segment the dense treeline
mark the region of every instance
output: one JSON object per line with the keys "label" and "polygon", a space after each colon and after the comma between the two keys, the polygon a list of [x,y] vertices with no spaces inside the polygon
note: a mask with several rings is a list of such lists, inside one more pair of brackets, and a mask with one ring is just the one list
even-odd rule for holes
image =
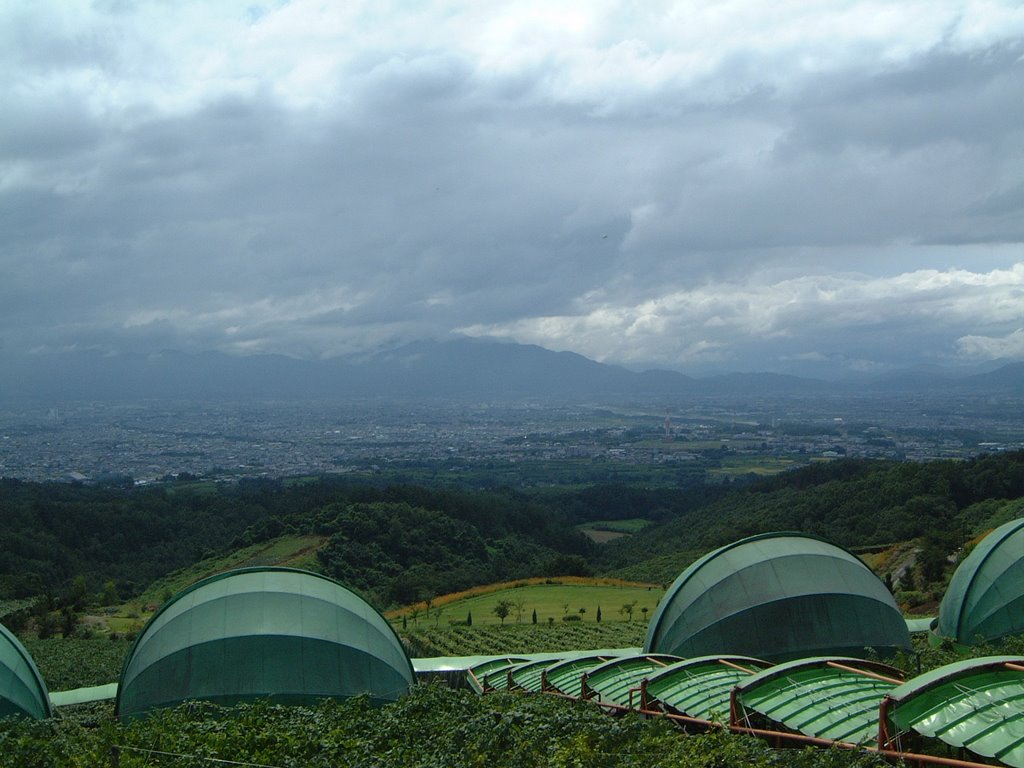
{"label": "dense treeline", "polygon": [[523,496],[511,493],[486,493],[405,485],[381,487],[351,486],[324,480],[287,491],[307,498],[309,503],[268,517],[251,527],[234,542],[239,546],[262,542],[286,533],[326,535],[330,538],[317,557],[323,572],[364,593],[378,605],[409,603],[480,584],[530,576],[590,571],[587,562],[595,547],[562,516]]}
{"label": "dense treeline", "polygon": [[1024,497],[1024,452],[983,456],[967,462],[898,463],[886,461],[846,460],[817,464],[745,486],[689,510],[661,526],[649,528],[630,538],[608,546],[603,553],[603,568],[628,569],[644,561],[653,564],[646,576],[664,580],[674,577],[682,561],[746,536],[769,531],[791,530],[816,535],[850,548],[921,539],[927,561],[945,560],[982,531],[1023,510],[1006,502]]}
{"label": "dense treeline", "polygon": [[134,595],[155,579],[209,555],[293,533],[313,533],[330,537],[319,558],[324,571],[374,598],[378,604],[415,600],[481,583],[551,572],[583,571],[594,546],[561,516],[523,496],[407,486],[379,487],[326,479],[297,483],[258,479],[231,486],[188,484],[134,489],[0,480],[0,599],[47,593],[67,593],[84,578],[91,592],[113,579],[121,597]]}
{"label": "dense treeline", "polygon": [[[940,461],[925,464],[856,460],[819,463],[771,478],[733,487],[648,488],[619,485],[540,489],[529,493],[507,489],[484,491],[402,485],[374,485],[334,478],[297,482],[260,479],[232,485],[181,483],[142,488],[99,487],[0,480],[0,600],[69,590],[76,580],[95,592],[111,579],[122,597],[134,595],[157,578],[206,556],[288,534],[315,534],[327,540],[317,559],[322,570],[370,596],[379,605],[409,602],[487,582],[534,576],[616,572],[636,578],[669,581],[695,556],[743,536],[773,530],[795,530],[814,534],[851,548],[917,539],[923,543],[923,563],[941,564],[982,529],[1008,515],[1006,501],[1024,497],[1024,452],[986,456],[968,462]],[[656,523],[632,537],[598,548],[573,528],[582,521],[645,518]]]}
{"label": "dense treeline", "polygon": [[2,479],[0,489],[0,599],[67,590],[74,578],[82,575],[96,589],[109,579],[117,582],[121,594],[132,594],[159,576],[224,547],[245,528],[266,515],[266,510],[257,500],[239,492],[204,494],[185,492],[173,493],[164,488],[141,489],[59,484],[40,484]]}

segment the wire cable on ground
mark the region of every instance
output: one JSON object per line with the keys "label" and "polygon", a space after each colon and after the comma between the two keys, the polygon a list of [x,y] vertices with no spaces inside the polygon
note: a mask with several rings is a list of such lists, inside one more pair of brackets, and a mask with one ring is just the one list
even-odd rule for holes
{"label": "wire cable on ground", "polygon": [[127,751],[166,757],[183,758],[191,760],[199,760],[220,765],[236,766],[240,766],[244,768],[284,768],[281,766],[261,763],[243,762],[192,754],[177,753],[130,746],[114,745],[112,749],[116,752]]}

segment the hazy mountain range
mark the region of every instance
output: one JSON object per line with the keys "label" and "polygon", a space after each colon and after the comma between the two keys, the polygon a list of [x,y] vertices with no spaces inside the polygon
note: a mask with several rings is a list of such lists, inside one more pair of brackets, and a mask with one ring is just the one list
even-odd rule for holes
{"label": "hazy mountain range", "polygon": [[231,356],[219,353],[188,354],[170,351],[158,354],[105,356],[94,351],[0,358],[0,400],[8,402],[51,400],[236,399],[290,399],[368,397],[435,397],[492,400],[519,398],[561,399],[586,397],[683,395],[692,397],[838,394],[856,392],[886,394],[933,392],[1024,395],[1024,362],[1008,363],[985,373],[966,374],[943,368],[915,368],[858,380],[828,381],[771,373],[736,373],[698,378],[667,370],[631,371],[618,366],[600,363],[571,352],[554,352],[538,346],[465,339],[441,342],[424,341],[350,358],[310,361],[275,355]]}

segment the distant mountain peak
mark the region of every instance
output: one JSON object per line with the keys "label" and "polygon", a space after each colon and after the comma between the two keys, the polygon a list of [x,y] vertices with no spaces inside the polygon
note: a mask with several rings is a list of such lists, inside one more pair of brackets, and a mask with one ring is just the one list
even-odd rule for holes
{"label": "distant mountain peak", "polygon": [[746,397],[821,394],[856,390],[879,394],[924,391],[1024,392],[1024,362],[1014,362],[984,373],[957,376],[947,370],[916,367],[858,383],[830,382],[777,373],[729,373],[700,379],[669,370],[630,371],[620,366],[600,363],[570,351],[557,352],[535,345],[466,337],[441,340],[422,340],[351,356],[311,362],[281,355],[232,356],[216,352],[190,353],[168,350],[153,355],[133,354],[109,356],[90,352],[15,357],[8,353],[0,362],[0,397],[6,400],[277,399],[369,397],[425,397],[491,399],[523,398],[573,398],[627,396]]}

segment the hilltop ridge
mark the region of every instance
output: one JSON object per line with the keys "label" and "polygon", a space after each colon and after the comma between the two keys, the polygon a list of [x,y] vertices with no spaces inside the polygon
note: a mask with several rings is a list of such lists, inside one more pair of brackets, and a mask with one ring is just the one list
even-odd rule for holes
{"label": "hilltop ridge", "polygon": [[280,355],[233,356],[214,352],[104,355],[98,352],[73,352],[18,356],[8,352],[0,356],[0,398],[10,402],[48,400],[239,399],[285,399],[363,397],[387,398],[424,397],[499,399],[528,397],[553,399],[601,396],[683,395],[693,397],[930,392],[1024,394],[1024,363],[1013,362],[985,372],[933,368],[896,371],[870,378],[858,377],[828,381],[779,373],[737,372],[699,378],[668,370],[633,371],[570,352],[555,352],[538,346],[472,339],[421,341],[359,355],[308,361]]}

